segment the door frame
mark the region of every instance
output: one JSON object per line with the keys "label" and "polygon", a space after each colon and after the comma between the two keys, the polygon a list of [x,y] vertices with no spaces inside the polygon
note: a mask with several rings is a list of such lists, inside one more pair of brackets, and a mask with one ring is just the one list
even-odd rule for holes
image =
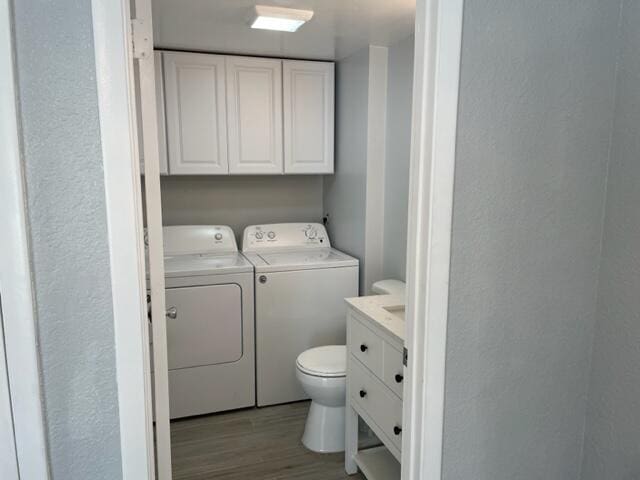
{"label": "door frame", "polygon": [[[463,0],[417,0],[416,19],[409,217],[407,274],[408,284],[406,342],[409,354],[404,396],[402,480],[440,480],[442,472],[446,343],[454,171],[463,9]],[[112,264],[112,273],[124,479],[154,479],[153,464],[154,452],[150,426],[152,402],[147,373],[146,315],[138,309],[140,324],[136,325],[128,308],[141,309],[144,297],[140,279],[144,272],[144,254],[141,248],[141,206],[137,204],[139,170],[137,148],[133,141],[137,136],[131,110],[136,105],[127,82],[130,33],[128,0],[104,2],[94,0],[92,4],[100,110]],[[133,181],[118,184],[115,177],[117,171]],[[122,124],[129,124],[129,130],[121,128]]]}
{"label": "door frame", "polygon": [[402,480],[441,480],[442,473],[447,322],[448,317],[450,261],[456,138],[464,0],[417,0],[416,20],[412,127],[407,264],[408,294],[406,332],[408,355],[407,375],[403,395],[403,421]]}
{"label": "door frame", "polygon": [[12,0],[0,0],[0,92],[0,156],[2,167],[0,178],[0,223],[3,227],[2,245],[0,249],[0,292],[2,304],[2,324],[0,328],[0,340],[3,344],[1,349],[0,369],[3,397],[0,401],[0,425],[13,426],[13,453],[0,447],[0,461],[3,465],[0,471],[24,479],[49,479],[49,470],[44,413],[40,382],[40,371],[34,298],[32,283],[22,156],[14,41]]}
{"label": "door frame", "polygon": [[[120,0],[114,1],[92,0],[92,12],[100,126],[101,130],[111,274],[121,445],[123,480],[157,479],[171,479],[171,460],[160,445],[168,442],[168,391],[162,396],[167,406],[155,409],[156,431],[154,436],[154,396],[152,391],[150,355],[150,339],[147,312],[147,282],[140,157],[137,122],[133,53],[132,10],[146,1],[150,12],[150,0]],[[154,199],[159,203],[159,169],[156,138],[155,153],[146,158],[146,184],[155,183],[158,194]],[[164,275],[162,271],[161,296],[154,292],[158,288],[152,288],[153,312],[164,312]],[[155,382],[156,398],[159,388],[166,388],[166,374],[163,381]],[[157,435],[158,450],[164,453],[156,458],[154,441]],[[156,266],[151,257],[154,252],[149,251],[150,267]],[[155,229],[150,228],[149,237],[158,233]],[[151,87],[152,95],[155,100],[155,88]],[[161,328],[154,328],[154,337]],[[149,40],[139,36],[138,41]],[[159,204],[155,213],[161,212]],[[166,422],[161,420],[166,412]],[[159,232],[160,249],[162,238]]]}

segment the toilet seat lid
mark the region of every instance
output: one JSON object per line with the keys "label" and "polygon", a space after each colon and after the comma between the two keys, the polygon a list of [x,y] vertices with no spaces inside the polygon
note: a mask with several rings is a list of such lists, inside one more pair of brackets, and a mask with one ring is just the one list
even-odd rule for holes
{"label": "toilet seat lid", "polygon": [[299,355],[296,362],[299,369],[305,373],[316,376],[327,377],[340,377],[346,375],[346,345],[328,345],[309,349]]}

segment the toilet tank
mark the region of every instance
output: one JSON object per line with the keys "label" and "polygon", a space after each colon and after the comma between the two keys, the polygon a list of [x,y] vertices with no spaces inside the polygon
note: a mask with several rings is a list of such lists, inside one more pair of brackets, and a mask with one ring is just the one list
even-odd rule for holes
{"label": "toilet tank", "polygon": [[393,279],[386,279],[375,282],[372,286],[372,292],[376,294],[383,295],[393,294],[394,295],[404,295],[406,287],[405,283],[401,281]]}

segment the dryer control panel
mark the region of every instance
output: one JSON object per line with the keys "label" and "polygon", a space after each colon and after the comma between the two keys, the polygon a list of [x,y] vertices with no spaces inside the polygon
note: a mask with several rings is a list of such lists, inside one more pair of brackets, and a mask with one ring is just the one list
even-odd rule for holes
{"label": "dryer control panel", "polygon": [[234,234],[230,227],[217,225],[186,225],[182,226],[167,226],[163,227],[164,246],[164,256],[191,254],[220,254],[237,252],[237,247]]}
{"label": "dryer control panel", "polygon": [[244,231],[242,246],[242,251],[247,252],[285,250],[313,248],[329,248],[331,245],[325,228],[322,224],[316,223],[287,223],[285,224],[277,224],[255,225],[246,227]]}

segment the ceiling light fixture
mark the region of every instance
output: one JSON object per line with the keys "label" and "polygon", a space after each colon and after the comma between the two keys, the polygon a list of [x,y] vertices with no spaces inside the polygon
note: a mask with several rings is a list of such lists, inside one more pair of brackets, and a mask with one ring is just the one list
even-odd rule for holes
{"label": "ceiling light fixture", "polygon": [[257,5],[254,8],[253,15],[250,23],[251,28],[258,29],[275,30],[279,31],[294,32],[301,26],[312,18],[314,12],[310,10],[303,10],[280,7]]}

